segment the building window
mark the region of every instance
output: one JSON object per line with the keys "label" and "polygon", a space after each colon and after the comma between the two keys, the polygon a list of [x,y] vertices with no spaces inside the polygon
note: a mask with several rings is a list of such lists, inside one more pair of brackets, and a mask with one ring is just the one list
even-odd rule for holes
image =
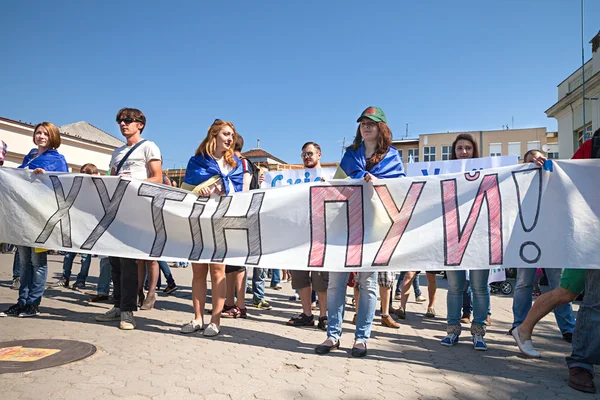
{"label": "building window", "polygon": [[580,147],[585,141],[586,140],[592,137],[592,126],[590,123],[585,129],[585,136],[584,133],[584,129],[582,128],[577,131],[577,135],[578,147]]}
{"label": "building window", "polygon": [[541,145],[540,141],[528,141],[527,144],[527,150],[541,150]]}
{"label": "building window", "polygon": [[444,146],[446,145],[442,146],[441,158],[443,161],[451,159],[450,158],[451,150],[451,146]]}
{"label": "building window", "polygon": [[519,142],[509,142],[508,145],[508,155],[511,156],[517,156],[518,160],[520,160],[522,155],[521,150],[521,143]]}
{"label": "building window", "polygon": [[432,162],[436,160],[436,147],[434,146],[427,146],[423,147],[423,161],[426,162]]}
{"label": "building window", "polygon": [[558,149],[558,144],[556,143],[547,143],[547,158],[550,159],[558,159],[559,157]]}
{"label": "building window", "polygon": [[408,149],[408,162],[419,162],[419,149],[417,148],[413,149]]}
{"label": "building window", "polygon": [[490,157],[498,157],[502,155],[502,144],[500,143],[490,143],[489,147]]}
{"label": "building window", "polygon": [[403,157],[403,151],[402,149],[398,149],[399,155],[400,157],[403,161],[404,163],[405,161]]}

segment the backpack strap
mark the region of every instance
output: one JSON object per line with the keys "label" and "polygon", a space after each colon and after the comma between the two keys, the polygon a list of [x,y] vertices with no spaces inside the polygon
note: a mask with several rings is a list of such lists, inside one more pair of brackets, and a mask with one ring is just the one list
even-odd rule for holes
{"label": "backpack strap", "polygon": [[118,174],[124,163],[129,157],[140,145],[146,141],[147,140],[143,139],[142,140],[135,144],[126,154],[121,160],[118,165],[115,171],[115,175],[119,175]]}

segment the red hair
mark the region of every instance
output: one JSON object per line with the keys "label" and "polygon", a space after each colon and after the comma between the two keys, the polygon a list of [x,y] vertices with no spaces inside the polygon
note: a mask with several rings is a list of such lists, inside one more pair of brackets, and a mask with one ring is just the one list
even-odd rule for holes
{"label": "red hair", "polygon": [[[389,149],[391,145],[392,141],[392,133],[387,123],[383,122],[377,122],[378,129],[377,138],[377,143],[376,148],[374,153],[368,161],[367,159],[367,163],[371,165],[375,165],[379,163],[383,158]],[[360,131],[360,124],[357,129],[356,135],[352,144],[346,149],[358,150],[360,147],[363,141],[362,135]]]}
{"label": "red hair", "polygon": [[[195,153],[195,157],[200,154],[204,155],[208,155],[213,158],[215,158],[216,140],[218,134],[224,126],[229,126],[233,131],[233,142],[236,143],[237,132],[234,126],[231,122],[220,120],[215,120],[209,128],[206,136],[197,149]],[[222,154],[225,160],[232,168],[235,168],[237,164],[233,157],[234,153],[234,147],[232,146]]]}

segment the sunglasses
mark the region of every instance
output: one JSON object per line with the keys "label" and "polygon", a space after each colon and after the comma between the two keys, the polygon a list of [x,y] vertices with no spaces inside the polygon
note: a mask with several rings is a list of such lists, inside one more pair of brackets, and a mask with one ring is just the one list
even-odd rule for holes
{"label": "sunglasses", "polygon": [[116,121],[119,125],[123,122],[127,125],[131,124],[132,122],[136,122],[143,123],[143,121],[136,119],[128,118],[124,118],[122,119],[117,119]]}
{"label": "sunglasses", "polygon": [[310,151],[308,152],[302,152],[301,155],[302,158],[311,157],[316,154],[315,153]]}

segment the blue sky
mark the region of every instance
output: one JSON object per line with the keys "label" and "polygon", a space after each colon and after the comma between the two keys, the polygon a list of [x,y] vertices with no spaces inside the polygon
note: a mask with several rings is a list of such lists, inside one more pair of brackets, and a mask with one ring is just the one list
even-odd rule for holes
{"label": "blue sky", "polygon": [[[356,119],[365,107],[375,104],[384,110],[395,138],[403,137],[408,122],[410,136],[435,132],[500,129],[514,118],[514,128],[545,126],[554,131],[557,123],[543,114],[557,99],[557,85],[581,65],[580,2],[559,0],[451,1],[259,1],[206,2],[173,0],[166,2],[132,1],[58,1],[7,2],[1,5],[3,17],[0,26],[3,55],[0,64],[0,116],[32,123],[48,120],[60,125],[84,120],[120,138],[114,115],[123,106],[140,108],[149,120],[143,136],[156,142],[164,153],[164,168],[184,167],[215,117],[232,121],[246,140],[245,150],[255,147],[258,137],[262,148],[290,163],[300,163],[300,146],[308,140],[322,144],[324,161],[339,161],[343,137],[350,143],[356,131]],[[585,15],[586,61],[591,55],[590,39],[600,30],[600,1],[587,0]]]}

